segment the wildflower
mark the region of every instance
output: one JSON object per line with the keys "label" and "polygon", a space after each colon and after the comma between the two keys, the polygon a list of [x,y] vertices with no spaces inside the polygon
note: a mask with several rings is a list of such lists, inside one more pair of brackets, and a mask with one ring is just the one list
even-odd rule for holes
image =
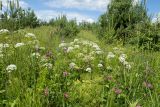
{"label": "wildflower", "polygon": [[121,63],[125,62],[126,59],[125,58],[120,56],[119,59],[119,60]]}
{"label": "wildflower", "polygon": [[126,69],[131,69],[131,65],[129,64],[125,65],[126,67]]}
{"label": "wildflower", "polygon": [[35,34],[31,33],[27,33],[25,36],[25,37],[30,38],[36,38]]}
{"label": "wildflower", "polygon": [[101,50],[99,46],[96,44],[95,44],[91,47],[95,48],[96,51],[100,51]]}
{"label": "wildflower", "polygon": [[43,66],[48,68],[51,69],[52,69],[53,64],[49,63],[44,64]]}
{"label": "wildflower", "polygon": [[72,63],[69,64],[69,66],[72,70],[76,65],[76,64],[72,62]]}
{"label": "wildflower", "polygon": [[67,43],[61,43],[60,45],[59,43],[59,48],[64,47],[68,46],[67,45]]}
{"label": "wildflower", "polygon": [[99,54],[97,55],[104,53],[101,51],[97,51],[94,53]]}
{"label": "wildflower", "polygon": [[74,42],[78,42],[79,40],[78,39],[74,39]]}
{"label": "wildflower", "polygon": [[32,53],[32,56],[38,58],[40,57],[40,55],[37,51],[36,53]]}
{"label": "wildflower", "polygon": [[143,86],[147,88],[152,89],[153,87],[153,85],[152,84],[147,82],[143,82]]}
{"label": "wildflower", "polygon": [[66,77],[67,77],[69,73],[65,71],[64,73],[63,71],[63,76]]}
{"label": "wildflower", "polygon": [[84,56],[84,54],[82,53],[78,53],[78,56],[79,58]]}
{"label": "wildflower", "polygon": [[42,56],[44,57],[41,57],[41,62],[44,63],[48,62],[48,60],[46,56]]}
{"label": "wildflower", "polygon": [[5,29],[1,29],[0,32],[0,34],[9,33],[9,30]]}
{"label": "wildflower", "polygon": [[105,80],[110,81],[114,78],[111,76],[106,76],[104,79]]}
{"label": "wildflower", "polygon": [[47,96],[49,95],[49,90],[47,86],[44,90],[44,95]]}
{"label": "wildflower", "polygon": [[86,62],[91,61],[95,59],[95,58],[89,55],[87,55],[82,59]]}
{"label": "wildflower", "polygon": [[81,47],[79,45],[75,45],[74,48],[77,49]]}
{"label": "wildflower", "polygon": [[53,56],[53,53],[50,51],[49,50],[46,54],[46,57],[49,58]]}
{"label": "wildflower", "polygon": [[24,43],[18,43],[13,47],[17,48],[25,45]]}
{"label": "wildflower", "polygon": [[1,43],[0,45],[0,49],[4,48],[8,48],[9,46],[10,45],[6,43],[6,44]]}
{"label": "wildflower", "polygon": [[137,104],[136,107],[143,107],[141,105]]}
{"label": "wildflower", "polygon": [[12,64],[11,64],[7,66],[6,70],[9,72],[15,71],[17,69],[16,65]]}
{"label": "wildflower", "polygon": [[113,58],[116,56],[111,52],[109,52],[107,57],[108,59]]}
{"label": "wildflower", "polygon": [[98,68],[102,68],[104,66],[102,64],[98,64]]}
{"label": "wildflower", "polygon": [[87,68],[86,71],[91,73],[91,68]]}
{"label": "wildflower", "polygon": [[117,88],[114,88],[113,91],[116,92],[114,93],[118,95],[122,93],[122,90]]}
{"label": "wildflower", "polygon": [[120,57],[122,57],[126,59],[127,57],[127,55],[125,54],[121,54]]}
{"label": "wildflower", "polygon": [[67,52],[67,53],[71,52],[74,48],[72,47],[68,47]]}
{"label": "wildflower", "polygon": [[64,98],[67,99],[69,98],[69,94],[65,92],[64,94]]}

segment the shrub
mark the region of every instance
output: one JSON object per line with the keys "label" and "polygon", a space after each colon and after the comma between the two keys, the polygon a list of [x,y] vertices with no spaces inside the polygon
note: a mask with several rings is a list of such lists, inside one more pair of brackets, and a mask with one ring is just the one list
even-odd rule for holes
{"label": "shrub", "polygon": [[79,31],[78,26],[76,22],[76,20],[67,20],[66,16],[64,15],[60,17],[56,19],[57,20],[53,23],[55,23],[55,27],[57,28],[56,33],[57,34],[61,36],[62,37],[72,37],[77,36],[77,35]]}

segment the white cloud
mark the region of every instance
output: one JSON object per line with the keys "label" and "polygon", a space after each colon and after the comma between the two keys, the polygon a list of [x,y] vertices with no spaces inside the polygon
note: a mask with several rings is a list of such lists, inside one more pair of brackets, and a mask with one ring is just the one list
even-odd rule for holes
{"label": "white cloud", "polygon": [[21,0],[19,3],[20,6],[25,9],[29,8],[29,4],[26,2]]}
{"label": "white cloud", "polygon": [[110,2],[112,0],[47,0],[49,1],[44,1],[44,3],[48,6],[52,8],[74,8],[82,10],[91,10],[102,11],[106,11],[107,7],[107,6]]}
{"label": "white cloud", "polygon": [[43,20],[48,21],[53,18],[55,18],[61,15],[66,15],[69,20],[73,19],[77,18],[76,19],[78,23],[84,21],[91,22],[89,23],[95,22],[93,21],[95,20],[90,17],[86,15],[81,14],[74,12],[60,12],[52,10],[39,10],[34,12],[36,13],[36,14],[39,19]]}
{"label": "white cloud", "polygon": [[[90,10],[103,11],[103,12],[107,10],[107,8],[108,4],[112,1],[110,0],[51,0],[45,1],[43,0],[45,5],[49,6],[51,8],[70,8],[75,9],[86,10]],[[142,0],[134,0],[133,3],[134,5],[140,2]]]}

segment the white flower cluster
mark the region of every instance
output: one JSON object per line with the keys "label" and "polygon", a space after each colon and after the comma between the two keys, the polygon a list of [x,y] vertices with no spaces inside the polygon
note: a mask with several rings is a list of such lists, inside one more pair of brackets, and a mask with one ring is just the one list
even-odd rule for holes
{"label": "white flower cluster", "polygon": [[30,56],[37,58],[39,58],[41,56],[37,51],[36,53],[32,53],[32,55]]}
{"label": "white flower cluster", "polygon": [[115,57],[115,55],[111,52],[109,52],[107,58],[110,59]]}
{"label": "white flower cluster", "polygon": [[9,30],[5,29],[1,29],[0,31],[0,35],[1,34],[9,33]]}
{"label": "white flower cluster", "polygon": [[47,69],[52,69],[53,65],[54,64],[48,63],[46,63],[42,66],[49,68]]}
{"label": "white flower cluster", "polygon": [[12,64],[11,64],[7,66],[6,70],[9,72],[11,72],[17,70],[17,69],[16,65]]}
{"label": "white flower cluster", "polygon": [[27,38],[36,38],[35,34],[31,33],[28,33],[24,36]]}
{"label": "white flower cluster", "polygon": [[90,68],[86,68],[86,71],[90,73],[91,73],[92,69]]}
{"label": "white flower cluster", "polygon": [[25,45],[24,43],[18,43],[13,47],[17,48]]}
{"label": "white flower cluster", "polygon": [[99,63],[98,66],[98,68],[102,68],[103,66],[103,64]]}
{"label": "white flower cluster", "polygon": [[70,69],[71,69],[75,68],[76,64],[72,62],[69,64]]}
{"label": "white flower cluster", "polygon": [[129,62],[126,61],[127,55],[125,54],[121,54],[119,58],[119,60],[126,68],[127,69],[131,69],[131,64],[130,66]]}
{"label": "white flower cluster", "polygon": [[7,48],[9,47],[9,44],[5,43],[6,44],[1,43],[0,45],[0,49]]}

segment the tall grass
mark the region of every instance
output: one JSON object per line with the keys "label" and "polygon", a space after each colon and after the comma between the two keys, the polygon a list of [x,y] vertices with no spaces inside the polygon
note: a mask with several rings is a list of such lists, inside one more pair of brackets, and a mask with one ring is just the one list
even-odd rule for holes
{"label": "tall grass", "polygon": [[[1,49],[3,55],[0,59],[0,105],[4,107],[69,107],[83,107],[81,106],[90,107],[134,107],[138,106],[149,107],[159,107],[160,95],[160,80],[159,82],[160,74],[159,70],[160,60],[159,52],[142,51],[135,47],[128,45],[125,47],[122,45],[107,45],[103,42],[97,39],[92,32],[82,31],[78,34],[78,39],[64,39],[65,46],[59,47],[59,44],[63,45],[62,39],[58,36],[54,34],[54,28],[45,26],[34,29],[26,29],[11,33],[4,33],[0,34],[0,43],[4,43]],[[128,56],[124,59],[131,67],[127,68],[126,64],[120,63],[119,57],[123,54]],[[9,73],[6,69],[9,64],[16,64],[17,69]],[[35,34],[37,38],[28,38],[24,36],[29,32]],[[23,42],[26,45],[15,48],[15,44]],[[3,47],[5,43],[9,44],[9,47]],[[70,63],[76,63],[71,67]],[[87,70],[87,68],[91,68],[91,71]],[[101,67],[97,66],[101,64]]]}

